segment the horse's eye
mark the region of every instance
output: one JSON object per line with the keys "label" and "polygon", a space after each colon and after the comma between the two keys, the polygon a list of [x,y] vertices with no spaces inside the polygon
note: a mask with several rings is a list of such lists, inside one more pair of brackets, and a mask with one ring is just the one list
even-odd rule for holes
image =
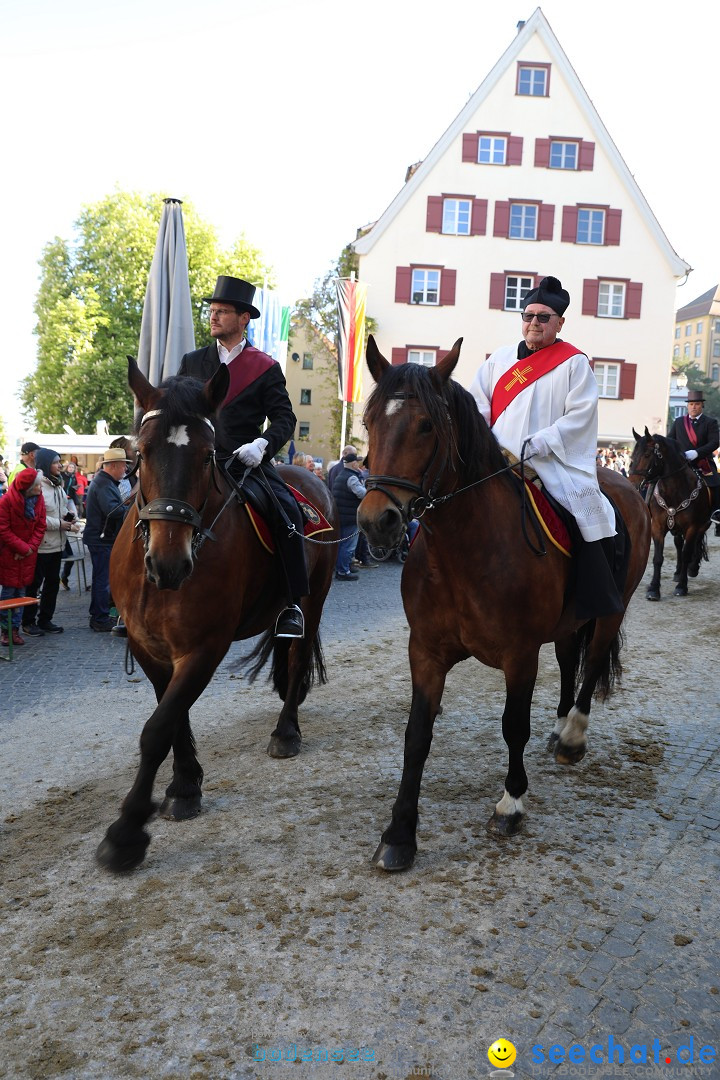
{"label": "horse's eye", "polygon": [[430,433],[432,430],[432,425],[430,420],[426,418],[420,420],[418,427],[419,433]]}

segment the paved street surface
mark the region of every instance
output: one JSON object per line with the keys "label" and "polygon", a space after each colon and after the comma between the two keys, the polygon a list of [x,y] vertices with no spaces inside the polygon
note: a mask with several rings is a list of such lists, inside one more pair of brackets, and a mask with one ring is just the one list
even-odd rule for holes
{"label": "paved street surface", "polygon": [[[337,1010],[345,1007],[373,1049],[373,1063],[343,1063],[343,1076],[391,1080],[427,1075],[440,1080],[472,1080],[489,1075],[521,1077],[720,1077],[720,754],[720,678],[717,673],[717,634],[720,592],[720,540],[710,538],[710,557],[686,600],[672,597],[671,573],[665,572],[663,602],[648,604],[641,584],[629,617],[624,691],[592,715],[589,757],[573,770],[560,770],[543,751],[556,693],[552,652],[543,650],[533,734],[526,759],[531,789],[528,820],[520,836],[502,844],[486,835],[483,825],[501,791],[505,763],[498,720],[502,707],[502,679],[469,661],[451,674],[424,783],[418,859],[411,872],[391,879],[366,869],[395,793],[400,764],[401,724],[385,751],[358,744],[354,786],[340,797],[356,820],[340,821],[353,891],[332,892],[338,869],[328,873],[325,929],[304,938],[311,959],[293,977],[283,1031],[294,1032],[292,1014],[317,991],[317,1028],[328,1041]],[[115,782],[119,802],[128,774],[128,728],[138,733],[154,702],[141,671],[125,674],[125,642],[89,630],[86,593],[79,597],[74,578],[73,591],[60,593],[56,619],[65,633],[27,641],[12,664],[1,663],[0,765],[5,780],[0,825],[2,847],[60,795],[123,767]],[[243,1052],[219,1051],[195,1024],[193,1008],[173,1018],[171,1046],[155,1060],[142,1005],[131,1016],[122,1039],[116,1021],[97,1033],[98,1044],[117,1043],[114,1073],[88,1036],[50,1030],[64,1013],[62,982],[34,983],[37,963],[49,972],[62,935],[29,958],[25,949],[0,978],[0,1011],[18,1043],[18,1055],[0,1063],[0,1077],[120,1078],[142,1074],[156,1076],[220,1080],[286,1074],[270,1061],[270,1047],[299,1041],[258,1026]],[[343,724],[369,714],[365,701],[399,696],[383,682],[383,658],[397,650],[405,710],[407,629],[399,598],[400,565],[393,562],[362,572],[358,583],[333,583],[321,628],[335,694],[350,671],[367,673],[367,693],[349,692]],[[188,873],[201,855],[181,833],[154,824],[151,868],[122,883],[87,869],[84,887],[108,905],[152,885],[170,871],[171,844],[177,844]],[[17,935],[37,904],[48,935],[57,916],[40,868],[4,891],[0,911],[22,921],[5,926]],[[194,726],[207,765],[207,740],[229,722],[214,707],[235,690],[235,644],[206,693],[209,709]],[[278,837],[296,836],[282,766],[257,762],[257,778],[277,777],[275,825],[286,822]],[[390,932],[376,956],[377,913],[358,929],[357,891],[380,894]],[[487,1047],[500,1036],[512,1040],[519,1054],[513,1068],[492,1073]],[[262,847],[246,855],[267,894],[278,874],[264,867]],[[113,811],[105,808],[105,821],[85,824],[83,865]],[[63,978],[75,980],[96,955],[87,947],[77,969],[69,953]],[[330,1065],[294,1066],[292,1076],[324,1078]],[[322,966],[324,942],[335,933],[345,945]],[[355,793],[364,786],[375,801],[367,821]],[[472,749],[487,718],[486,749],[476,763]],[[223,791],[214,794],[219,826],[228,818]],[[310,751],[328,736],[308,723]],[[97,977],[97,996],[111,995],[109,974]],[[283,952],[277,952],[273,977],[282,978]],[[207,969],[186,967],[187,979],[204,977]],[[274,1001],[270,974],[260,995]],[[326,801],[337,797],[328,773]],[[244,915],[244,936],[257,934]],[[347,1031],[337,1020],[337,1046]]]}

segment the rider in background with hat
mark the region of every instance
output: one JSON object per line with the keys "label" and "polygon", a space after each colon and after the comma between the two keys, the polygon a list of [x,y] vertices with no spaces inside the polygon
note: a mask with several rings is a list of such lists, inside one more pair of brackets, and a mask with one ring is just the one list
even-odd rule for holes
{"label": "rider in background with hat", "polygon": [[701,473],[710,491],[711,499],[711,516],[715,524],[715,536],[720,535],[720,476],[713,456],[720,443],[718,420],[704,413],[704,395],[702,390],[688,390],[687,399],[687,415],[676,418],[667,435],[678,442],[686,459],[693,469]]}
{"label": "rider in background with hat", "polygon": [[[209,305],[210,331],[215,343],[183,356],[178,374],[208,381],[224,362],[229,368],[230,386],[220,415],[216,439],[216,450],[220,459],[237,458],[241,465],[262,471],[262,484],[270,488],[286,516],[295,527],[297,535],[293,537],[284,525],[275,528],[275,540],[287,581],[288,606],[279,614],[275,629],[275,636],[301,639],[304,635],[304,618],[298,601],[310,592],[302,538],[304,529],[302,515],[296,501],[272,465],[273,458],[294,434],[296,421],[280,365],[269,356],[249,344],[245,337],[248,321],[259,318],[260,312],[254,305],[255,286],[241,279],[227,276],[219,276],[212,296],[203,298]],[[267,418],[269,426],[262,430]]]}

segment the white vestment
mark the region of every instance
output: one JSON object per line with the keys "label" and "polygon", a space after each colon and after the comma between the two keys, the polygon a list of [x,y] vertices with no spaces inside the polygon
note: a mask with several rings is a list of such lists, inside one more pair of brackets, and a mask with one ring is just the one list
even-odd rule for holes
{"label": "white vestment", "polygon": [[[533,456],[530,464],[553,497],[574,516],[584,540],[594,541],[615,535],[615,515],[612,507],[599,488],[596,463],[597,443],[597,383],[587,357],[581,353],[577,353],[521,390],[497,419],[492,430],[499,443],[519,458],[524,440],[535,435],[541,435],[551,449],[550,457]],[[490,425],[492,392],[500,377],[517,364],[517,346],[506,346],[495,351],[481,366],[470,389],[485,420]]]}

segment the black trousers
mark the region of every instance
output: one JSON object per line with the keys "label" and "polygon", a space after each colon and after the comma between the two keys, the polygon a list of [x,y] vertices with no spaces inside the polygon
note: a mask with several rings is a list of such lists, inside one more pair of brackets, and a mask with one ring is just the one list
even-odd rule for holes
{"label": "black trousers", "polygon": [[51,622],[55,611],[60,581],[60,571],[62,556],[62,551],[38,554],[33,582],[27,589],[26,595],[30,597],[40,597],[39,607],[29,606],[24,609],[23,620],[24,627],[35,623],[37,611],[37,624],[41,627]]}
{"label": "black trousers", "polygon": [[295,533],[291,535],[282,517],[275,506],[269,522],[272,529],[276,547],[276,553],[285,578],[288,601],[295,601],[309,594],[309,582],[305,555],[304,528],[303,515],[296,500],[272,465],[263,464],[250,475],[258,486],[269,487],[287,519],[295,526]]}

